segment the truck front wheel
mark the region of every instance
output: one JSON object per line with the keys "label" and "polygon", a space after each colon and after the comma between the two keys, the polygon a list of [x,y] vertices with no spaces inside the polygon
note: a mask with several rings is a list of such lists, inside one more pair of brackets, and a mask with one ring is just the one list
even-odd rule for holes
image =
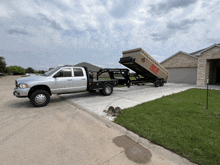
{"label": "truck front wheel", "polygon": [[103,89],[103,90],[100,91],[103,95],[108,96],[112,94],[113,90],[113,88],[111,84],[106,84]]}
{"label": "truck front wheel", "polygon": [[46,106],[50,101],[50,96],[48,92],[44,90],[35,90],[37,91],[33,92],[30,98],[30,101],[33,106],[40,107]]}

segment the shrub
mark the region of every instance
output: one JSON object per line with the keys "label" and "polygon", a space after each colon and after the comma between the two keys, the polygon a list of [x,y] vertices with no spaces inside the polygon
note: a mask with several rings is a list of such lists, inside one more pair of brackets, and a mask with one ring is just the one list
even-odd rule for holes
{"label": "shrub", "polygon": [[9,73],[13,73],[13,75],[23,75],[25,73],[25,69],[19,66],[11,66],[7,67],[8,74]]}

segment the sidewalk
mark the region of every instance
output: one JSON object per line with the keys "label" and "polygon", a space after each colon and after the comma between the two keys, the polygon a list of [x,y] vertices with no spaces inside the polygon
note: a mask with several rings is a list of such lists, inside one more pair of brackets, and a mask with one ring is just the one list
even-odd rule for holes
{"label": "sidewalk", "polygon": [[[109,131],[110,134],[116,133],[116,136],[111,138],[111,142],[121,149],[121,150],[111,157],[104,162],[105,165],[105,163],[113,165],[123,164],[124,165],[140,164],[155,165],[171,165],[175,164],[182,165],[195,165],[195,164],[180,156],[172,152],[152,143],[146,139],[140,137],[136,134],[128,130],[121,126],[116,124],[111,121],[88,110],[68,100],[66,101],[68,102],[82,111],[85,112],[91,116],[89,117],[95,119],[96,122],[100,123],[98,127],[103,126],[105,129],[107,126],[107,130],[103,130],[104,132]],[[117,148],[116,151],[118,150]]]}

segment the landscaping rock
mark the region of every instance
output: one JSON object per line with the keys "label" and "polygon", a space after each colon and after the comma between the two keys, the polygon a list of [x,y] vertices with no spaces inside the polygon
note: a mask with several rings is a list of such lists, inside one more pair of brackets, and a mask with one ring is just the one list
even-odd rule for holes
{"label": "landscaping rock", "polygon": [[116,107],[115,109],[115,113],[120,113],[121,109],[120,107]]}
{"label": "landscaping rock", "polygon": [[113,106],[110,106],[108,109],[108,113],[115,113],[115,110]]}
{"label": "landscaping rock", "polygon": [[106,115],[116,116],[120,113],[121,109],[120,107],[113,108],[115,107],[111,106],[107,109],[109,110],[106,110],[102,111],[108,114]]}

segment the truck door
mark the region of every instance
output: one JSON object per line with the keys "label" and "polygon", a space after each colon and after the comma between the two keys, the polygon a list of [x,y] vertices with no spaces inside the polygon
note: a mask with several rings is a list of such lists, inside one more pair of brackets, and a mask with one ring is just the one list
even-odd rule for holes
{"label": "truck door", "polygon": [[73,72],[74,76],[73,74],[74,87],[74,91],[86,91],[87,87],[87,77],[85,72],[86,71],[81,68],[73,68]]}
{"label": "truck door", "polygon": [[55,77],[56,90],[55,88],[54,93],[61,93],[74,92],[74,84],[72,74],[72,68],[64,68],[62,69],[58,72],[55,74],[56,79]]}

